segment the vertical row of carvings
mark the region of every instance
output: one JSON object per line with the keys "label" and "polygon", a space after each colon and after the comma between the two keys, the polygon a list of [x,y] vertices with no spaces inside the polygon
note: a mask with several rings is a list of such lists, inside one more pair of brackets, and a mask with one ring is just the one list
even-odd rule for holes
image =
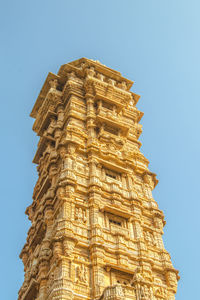
{"label": "vertical row of carvings", "polygon": [[135,106],[139,98],[136,94],[130,92],[131,82],[123,77],[119,73],[91,60],[83,59],[63,66],[57,75],[49,74],[31,114],[36,119],[33,128],[40,137],[34,161],[38,166],[38,179],[33,194],[33,201],[26,211],[32,224],[28,232],[26,243],[20,255],[24,264],[25,275],[24,282],[19,292],[19,300],[70,299],[110,299],[111,295],[115,299],[175,299],[178,275],[171,262],[170,256],[164,248],[162,240],[164,217],[152,196],[152,191],[157,183],[155,175],[148,170],[148,161],[139,150],[141,144],[138,140],[142,130],[139,122],[143,114]]}

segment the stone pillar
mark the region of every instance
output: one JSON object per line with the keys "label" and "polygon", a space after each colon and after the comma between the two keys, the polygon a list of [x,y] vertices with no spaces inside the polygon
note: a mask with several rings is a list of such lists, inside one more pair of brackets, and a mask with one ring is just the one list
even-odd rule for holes
{"label": "stone pillar", "polygon": [[94,107],[94,101],[93,97],[89,96],[91,97],[88,97],[86,101],[87,101],[87,124],[88,134],[89,140],[93,140],[91,139],[95,138],[95,132],[94,130],[96,126],[94,123],[94,121],[96,117]]}

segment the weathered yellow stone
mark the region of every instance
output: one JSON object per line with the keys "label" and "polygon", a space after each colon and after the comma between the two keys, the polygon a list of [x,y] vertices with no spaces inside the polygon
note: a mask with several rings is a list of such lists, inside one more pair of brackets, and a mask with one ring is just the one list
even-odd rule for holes
{"label": "weathered yellow stone", "polygon": [[135,106],[140,97],[129,90],[134,82],[122,77],[120,73],[109,68],[96,61],[83,58],[62,66],[57,75],[49,73],[31,113],[31,117],[35,118],[33,129],[40,137],[38,148],[33,161],[38,165],[38,180],[33,191],[33,202],[25,211],[32,223],[28,233],[27,241],[20,255],[24,264],[25,275],[24,282],[19,292],[19,300],[103,299],[153,300],[174,300],[177,286],[178,271],[173,268],[169,254],[164,248],[162,239],[163,227],[165,223],[163,214],[152,196],[152,191],[157,183],[156,175],[148,170],[148,161],[140,151],[141,144],[138,140],[143,127],[138,123],[143,115]]}

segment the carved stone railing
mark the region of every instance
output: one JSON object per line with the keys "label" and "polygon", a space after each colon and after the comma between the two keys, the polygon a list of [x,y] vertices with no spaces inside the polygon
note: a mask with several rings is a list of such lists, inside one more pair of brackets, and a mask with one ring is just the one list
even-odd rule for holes
{"label": "carved stone railing", "polygon": [[110,224],[110,229],[112,234],[116,235],[120,235],[128,237],[129,236],[129,232],[128,229],[122,227],[114,224]]}
{"label": "carved stone railing", "polygon": [[[115,126],[121,129],[123,133],[124,132],[128,132],[129,128],[128,124],[127,126],[127,121],[125,122],[123,118],[117,112],[117,110],[113,110],[107,109],[101,106],[101,107],[98,108],[96,113],[97,115],[97,119],[99,119],[102,123],[105,122],[106,122],[115,127]],[[140,126],[142,126],[141,124]]]}
{"label": "carved stone railing", "polygon": [[124,292],[121,285],[117,284],[117,285],[107,287],[103,292],[102,296],[98,299],[101,300],[123,300],[121,299],[125,300],[124,293]]}

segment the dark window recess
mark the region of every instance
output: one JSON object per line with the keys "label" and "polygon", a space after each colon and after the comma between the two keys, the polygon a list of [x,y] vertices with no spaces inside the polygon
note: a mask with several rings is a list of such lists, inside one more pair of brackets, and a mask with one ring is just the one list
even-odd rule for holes
{"label": "dark window recess", "polygon": [[109,178],[117,179],[117,176],[112,174],[106,173],[106,176],[111,177]]}
{"label": "dark window recess", "polygon": [[119,130],[116,128],[109,126],[106,125],[104,129],[106,131],[109,133],[116,135],[118,135]]}
{"label": "dark window recess", "polygon": [[121,180],[121,174],[115,171],[109,169],[105,169],[105,175],[110,178],[117,180]]}
{"label": "dark window recess", "polygon": [[102,105],[103,107],[112,111],[113,110],[113,106],[110,104],[106,102],[102,102]]}
{"label": "dark window recess", "polygon": [[121,226],[122,226],[122,223],[121,222],[110,219],[109,218],[109,222],[116,225]]}
{"label": "dark window recess", "polygon": [[99,127],[96,127],[96,132],[98,136],[100,129]]}
{"label": "dark window recess", "polygon": [[62,91],[64,87],[64,85],[58,85],[56,89],[59,91]]}
{"label": "dark window recess", "polygon": [[51,141],[51,146],[54,147],[55,147],[55,141]]}

